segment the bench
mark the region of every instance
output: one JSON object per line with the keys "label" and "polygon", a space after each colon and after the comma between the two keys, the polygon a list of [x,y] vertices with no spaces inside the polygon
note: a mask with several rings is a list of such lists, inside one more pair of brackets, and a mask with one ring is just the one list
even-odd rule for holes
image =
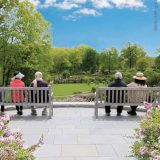
{"label": "bench", "polygon": [[24,106],[33,106],[37,107],[39,106],[43,107],[47,106],[49,109],[49,113],[48,118],[51,118],[53,115],[53,103],[51,95],[52,91],[52,87],[50,86],[48,87],[0,87],[0,105],[9,106],[15,105]]}
{"label": "bench", "polygon": [[98,115],[98,108],[103,108],[106,106],[118,106],[116,105],[123,106],[142,106],[144,105],[144,101],[149,102],[155,104],[160,104],[160,87],[155,87],[139,88],[121,87],[96,87],[95,107],[95,116],[97,119]]}

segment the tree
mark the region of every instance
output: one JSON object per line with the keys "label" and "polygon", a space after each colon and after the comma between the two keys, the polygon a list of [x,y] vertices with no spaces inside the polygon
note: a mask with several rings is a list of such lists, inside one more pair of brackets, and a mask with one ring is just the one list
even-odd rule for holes
{"label": "tree", "polygon": [[47,32],[49,25],[37,11],[32,4],[27,1],[21,2],[16,1],[14,0],[14,1],[16,5],[11,6],[12,3],[9,1],[3,1],[3,4],[1,9],[2,11],[0,26],[1,30],[0,31],[0,41],[2,42],[0,48],[0,56],[2,57],[0,62],[0,66],[2,71],[2,83],[3,85],[8,83],[9,79],[9,78],[14,70],[17,70],[21,68],[21,67],[28,66],[30,67],[31,65],[36,68],[41,68],[38,66],[40,58],[42,54],[46,54],[49,50],[51,45],[51,42],[50,33]]}
{"label": "tree", "polygon": [[103,50],[101,54],[100,55],[100,66],[101,70],[103,73],[107,71],[109,73],[111,73],[111,70],[115,70],[117,68],[118,60],[118,52],[116,48],[111,48]]}
{"label": "tree", "polygon": [[144,71],[147,69],[145,68],[150,68],[154,66],[154,59],[152,57],[146,56],[147,57],[142,57],[138,58],[136,63],[136,67],[138,71]]}
{"label": "tree", "polygon": [[82,60],[82,56],[83,52],[81,49],[82,48],[76,47],[71,49],[70,50],[69,56],[69,60],[71,64],[71,72],[74,74],[79,73],[77,72],[81,71]]}
{"label": "tree", "polygon": [[155,59],[155,65],[156,69],[160,69],[160,55],[158,55]]}
{"label": "tree", "polygon": [[99,61],[98,53],[96,52],[97,51],[91,48],[86,48],[83,55],[82,62],[82,67],[83,71],[89,71],[91,73],[96,73],[94,72],[98,71]]}
{"label": "tree", "polygon": [[121,50],[121,58],[124,62],[127,67],[131,69],[135,67],[136,63],[138,58],[143,57],[147,54],[146,53],[143,48],[137,45],[138,44],[131,43],[129,42],[126,46],[126,47]]}
{"label": "tree", "polygon": [[52,56],[52,68],[53,66],[52,71],[53,73],[62,74],[62,72],[66,71],[68,68],[68,71],[71,66],[71,64],[69,60],[69,50],[64,48],[53,48],[51,52]]}

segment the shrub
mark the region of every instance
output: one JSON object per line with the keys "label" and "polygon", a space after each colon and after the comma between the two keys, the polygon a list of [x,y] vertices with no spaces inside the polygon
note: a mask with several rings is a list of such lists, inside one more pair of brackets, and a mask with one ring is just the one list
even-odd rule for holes
{"label": "shrub", "polygon": [[4,115],[6,116],[0,117],[0,159],[3,160],[34,160],[35,158],[33,154],[37,147],[40,147],[41,144],[43,144],[43,136],[42,136],[37,144],[33,145],[28,148],[25,149],[23,146],[24,142],[22,134],[19,132],[12,132],[8,126],[8,125],[10,118],[8,115]]}
{"label": "shrub", "polygon": [[156,106],[152,107],[152,104],[146,103],[145,102],[145,106],[147,110],[147,113],[142,117],[139,128],[136,128],[135,131],[136,132],[135,135],[136,140],[133,144],[131,148],[132,148],[132,152],[135,157],[140,160],[160,160],[160,106]]}
{"label": "shrub", "polygon": [[92,87],[91,92],[94,93],[95,93],[96,89],[95,87]]}

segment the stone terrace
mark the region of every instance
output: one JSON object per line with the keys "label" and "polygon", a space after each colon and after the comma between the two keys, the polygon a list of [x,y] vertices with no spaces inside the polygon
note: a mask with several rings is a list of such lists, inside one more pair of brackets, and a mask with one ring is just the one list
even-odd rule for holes
{"label": "stone terrace", "polygon": [[134,116],[132,117],[127,115],[126,111],[123,111],[121,118],[116,116],[116,110],[113,109],[111,113],[111,117],[106,117],[103,109],[99,109],[99,118],[96,120],[93,115],[94,115],[94,108],[55,108],[54,111],[54,117],[48,120],[47,117],[41,117],[41,109],[38,109],[38,116],[36,117],[30,116],[30,110],[24,110],[24,114],[22,117],[15,115],[15,111],[8,111],[9,115],[13,115],[12,119],[10,123],[10,127],[15,131],[21,131],[24,135],[25,142],[25,146],[27,146],[36,143],[42,134],[44,135],[44,145],[39,148],[38,149],[35,154],[38,160],[132,160],[135,158],[129,158],[129,147],[133,139],[125,137],[133,135],[133,129],[138,126],[139,120],[139,116],[144,113],[138,113],[138,116]]}

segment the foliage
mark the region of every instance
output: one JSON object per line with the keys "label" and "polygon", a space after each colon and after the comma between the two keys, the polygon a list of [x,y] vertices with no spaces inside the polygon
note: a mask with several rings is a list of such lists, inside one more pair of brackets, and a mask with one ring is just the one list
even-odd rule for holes
{"label": "foliage", "polygon": [[0,117],[0,159],[3,160],[22,160],[20,159],[27,160],[34,160],[35,158],[33,154],[37,147],[41,147],[39,146],[43,144],[43,135],[40,139],[38,143],[29,147],[25,149],[23,146],[24,141],[23,138],[22,134],[19,132],[12,132],[8,126],[8,125],[10,118],[8,115],[4,115],[3,117]]}
{"label": "foliage", "polygon": [[14,71],[22,68],[23,67],[31,67],[37,70],[41,69],[43,71],[45,67],[44,68],[44,64],[45,60],[42,61],[43,57],[44,59],[46,54],[49,51],[51,43],[50,39],[50,35],[47,30],[49,26],[47,22],[43,18],[34,7],[32,4],[27,1],[21,2],[13,0],[13,2],[9,1],[2,1],[2,6],[1,11],[2,11],[0,25],[0,56],[2,57],[0,61],[0,66],[2,73],[2,84],[5,85],[7,84]]}
{"label": "foliage", "polygon": [[152,70],[151,68],[147,68],[144,73],[145,73],[145,74],[147,78],[147,84],[150,84],[148,85],[153,86],[160,85],[160,73],[157,71]]}
{"label": "foliage", "polygon": [[98,53],[96,52],[97,51],[91,48],[87,48],[84,53],[82,59],[83,59],[82,64],[82,69],[85,71],[89,71],[90,73],[94,73],[98,70],[98,66],[99,62]]}
{"label": "foliage", "polygon": [[152,68],[154,64],[154,59],[152,57],[146,56],[145,57],[141,57],[137,59],[136,66],[137,70],[139,71],[143,71],[143,73],[146,69],[147,68]]}
{"label": "foliage", "polygon": [[100,69],[102,73],[110,73],[112,69],[113,70],[117,69],[118,59],[118,52],[116,48],[109,48],[107,49],[102,51],[101,55],[100,53],[100,59],[99,57],[100,61]]}
{"label": "foliage", "polygon": [[136,44],[131,43],[129,42],[126,47],[121,50],[121,59],[123,59],[123,60],[125,64],[125,65],[131,69],[135,67],[136,63],[138,58],[144,57],[146,54],[146,53],[143,48],[142,48]]}
{"label": "foliage", "polygon": [[136,132],[135,136],[136,140],[133,144],[132,148],[132,152],[135,157],[140,160],[146,160],[144,159],[153,160],[159,160],[160,158],[160,106],[153,106],[152,108],[152,104],[145,102],[145,108],[147,109],[147,113],[142,117],[141,122],[139,128],[136,128],[135,130]]}

